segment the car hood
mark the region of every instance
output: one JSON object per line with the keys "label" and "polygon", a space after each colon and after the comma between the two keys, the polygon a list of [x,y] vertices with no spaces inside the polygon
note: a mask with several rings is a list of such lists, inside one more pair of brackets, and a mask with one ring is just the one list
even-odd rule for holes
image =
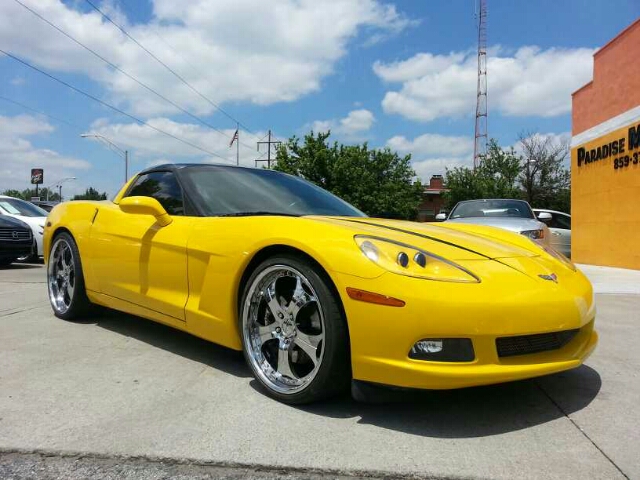
{"label": "car hood", "polygon": [[460,218],[448,220],[446,222],[470,224],[483,225],[496,227],[519,233],[520,232],[528,230],[535,230],[543,228],[544,224],[537,220],[533,219],[506,217],[470,217],[466,218]]}
{"label": "car hood", "polygon": [[30,227],[35,228],[44,228],[45,223],[47,217],[33,217],[18,215],[11,215],[11,216],[20,220],[25,223],[27,223]]}
{"label": "car hood", "polygon": [[[540,254],[540,249],[534,245],[531,241],[524,237],[507,233],[495,233],[493,229],[486,229],[470,226],[467,231],[462,225],[450,226],[440,223],[422,223],[361,217],[313,217],[318,221],[327,222],[350,229],[354,235],[369,235],[410,245],[452,260],[470,260],[527,257],[533,257]],[[506,235],[507,239],[501,238]]]}
{"label": "car hood", "polygon": [[0,215],[0,227],[7,228],[23,228],[25,229],[30,227],[26,224],[19,219],[8,215],[2,214],[4,215]]}

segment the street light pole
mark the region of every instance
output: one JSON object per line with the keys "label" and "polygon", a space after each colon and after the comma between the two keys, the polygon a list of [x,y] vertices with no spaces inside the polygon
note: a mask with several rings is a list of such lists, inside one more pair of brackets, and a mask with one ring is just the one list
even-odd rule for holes
{"label": "street light pole", "polygon": [[47,191],[46,201],[49,201],[49,197],[50,189],[53,188],[58,187],[59,191],[60,202],[61,200],[62,202],[62,184],[66,181],[72,180],[76,180],[75,176],[72,177],[68,177],[61,179],[47,187],[44,187],[48,190]]}
{"label": "street light pole", "polygon": [[83,138],[95,138],[104,141],[108,145],[110,149],[117,151],[123,158],[125,162],[125,184],[128,180],[128,169],[129,157],[128,150],[124,150],[119,147],[113,142],[108,138],[100,134],[92,133],[86,133],[79,135]]}

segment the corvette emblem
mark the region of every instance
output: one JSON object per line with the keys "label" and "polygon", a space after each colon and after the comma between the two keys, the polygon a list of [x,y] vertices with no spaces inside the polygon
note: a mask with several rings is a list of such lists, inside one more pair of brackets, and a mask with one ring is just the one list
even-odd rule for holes
{"label": "corvette emblem", "polygon": [[546,280],[552,281],[556,283],[558,283],[557,275],[554,273],[552,273],[548,275],[546,274],[539,274],[538,276],[543,279]]}

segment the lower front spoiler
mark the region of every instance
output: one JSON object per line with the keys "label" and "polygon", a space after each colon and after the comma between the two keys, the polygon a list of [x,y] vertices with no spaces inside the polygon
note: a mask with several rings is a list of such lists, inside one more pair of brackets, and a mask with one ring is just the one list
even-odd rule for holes
{"label": "lower front spoiler", "polygon": [[[353,378],[357,389],[359,381],[369,384],[385,385],[389,387],[409,389],[438,390],[454,389],[502,383],[543,376],[576,368],[582,365],[596,347],[599,337],[595,330],[589,329],[583,333],[586,337],[573,355],[567,356],[565,350],[512,357],[499,364],[492,363],[482,364],[471,363],[467,364],[459,364],[436,362],[378,360],[377,368],[378,375],[373,375],[368,378]],[[392,371],[396,375],[389,375]]]}

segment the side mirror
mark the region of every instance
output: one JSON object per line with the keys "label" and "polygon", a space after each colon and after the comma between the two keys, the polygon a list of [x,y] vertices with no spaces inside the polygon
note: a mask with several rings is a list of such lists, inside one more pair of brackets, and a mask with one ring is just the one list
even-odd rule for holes
{"label": "side mirror", "polygon": [[538,220],[545,222],[548,221],[552,220],[552,214],[551,214],[548,212],[539,212],[537,216]]}
{"label": "side mirror", "polygon": [[445,221],[447,218],[447,214],[443,213],[439,213],[435,216],[435,220],[438,221]]}
{"label": "side mirror", "polygon": [[164,227],[168,225],[172,222],[172,218],[168,214],[159,202],[155,199],[151,197],[141,196],[132,196],[121,199],[119,206],[123,212],[131,214],[150,215],[154,216],[159,224]]}

